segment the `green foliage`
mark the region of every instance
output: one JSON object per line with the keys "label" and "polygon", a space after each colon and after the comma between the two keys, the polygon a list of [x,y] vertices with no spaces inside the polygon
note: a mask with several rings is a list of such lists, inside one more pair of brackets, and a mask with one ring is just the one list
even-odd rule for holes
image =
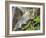
{"label": "green foliage", "polygon": [[35,21],[37,22],[35,23],[39,23],[40,21],[40,16],[36,16],[34,20]]}
{"label": "green foliage", "polygon": [[30,31],[33,30],[40,30],[40,16],[35,16],[35,18],[31,20],[30,18],[30,21],[27,22],[27,24],[23,24],[22,26],[22,30]]}

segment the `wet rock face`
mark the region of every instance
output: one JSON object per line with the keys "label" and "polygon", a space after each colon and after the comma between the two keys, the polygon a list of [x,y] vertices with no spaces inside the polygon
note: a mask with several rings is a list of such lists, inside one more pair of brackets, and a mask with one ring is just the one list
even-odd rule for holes
{"label": "wet rock face", "polygon": [[16,7],[17,8],[13,7],[16,8],[14,10],[14,14],[12,22],[13,27],[12,25],[13,29],[14,28],[16,24],[23,14],[21,13],[23,13],[20,9]]}
{"label": "wet rock face", "polygon": [[22,7],[16,7],[15,9],[15,13],[14,13],[12,25],[13,25],[13,30],[17,29],[17,31],[19,27],[20,29],[22,24],[26,24],[26,23],[29,19],[33,19],[35,16],[34,17],[35,14],[33,13],[36,13],[37,9],[33,8],[35,9],[31,8],[24,7],[26,8]]}

